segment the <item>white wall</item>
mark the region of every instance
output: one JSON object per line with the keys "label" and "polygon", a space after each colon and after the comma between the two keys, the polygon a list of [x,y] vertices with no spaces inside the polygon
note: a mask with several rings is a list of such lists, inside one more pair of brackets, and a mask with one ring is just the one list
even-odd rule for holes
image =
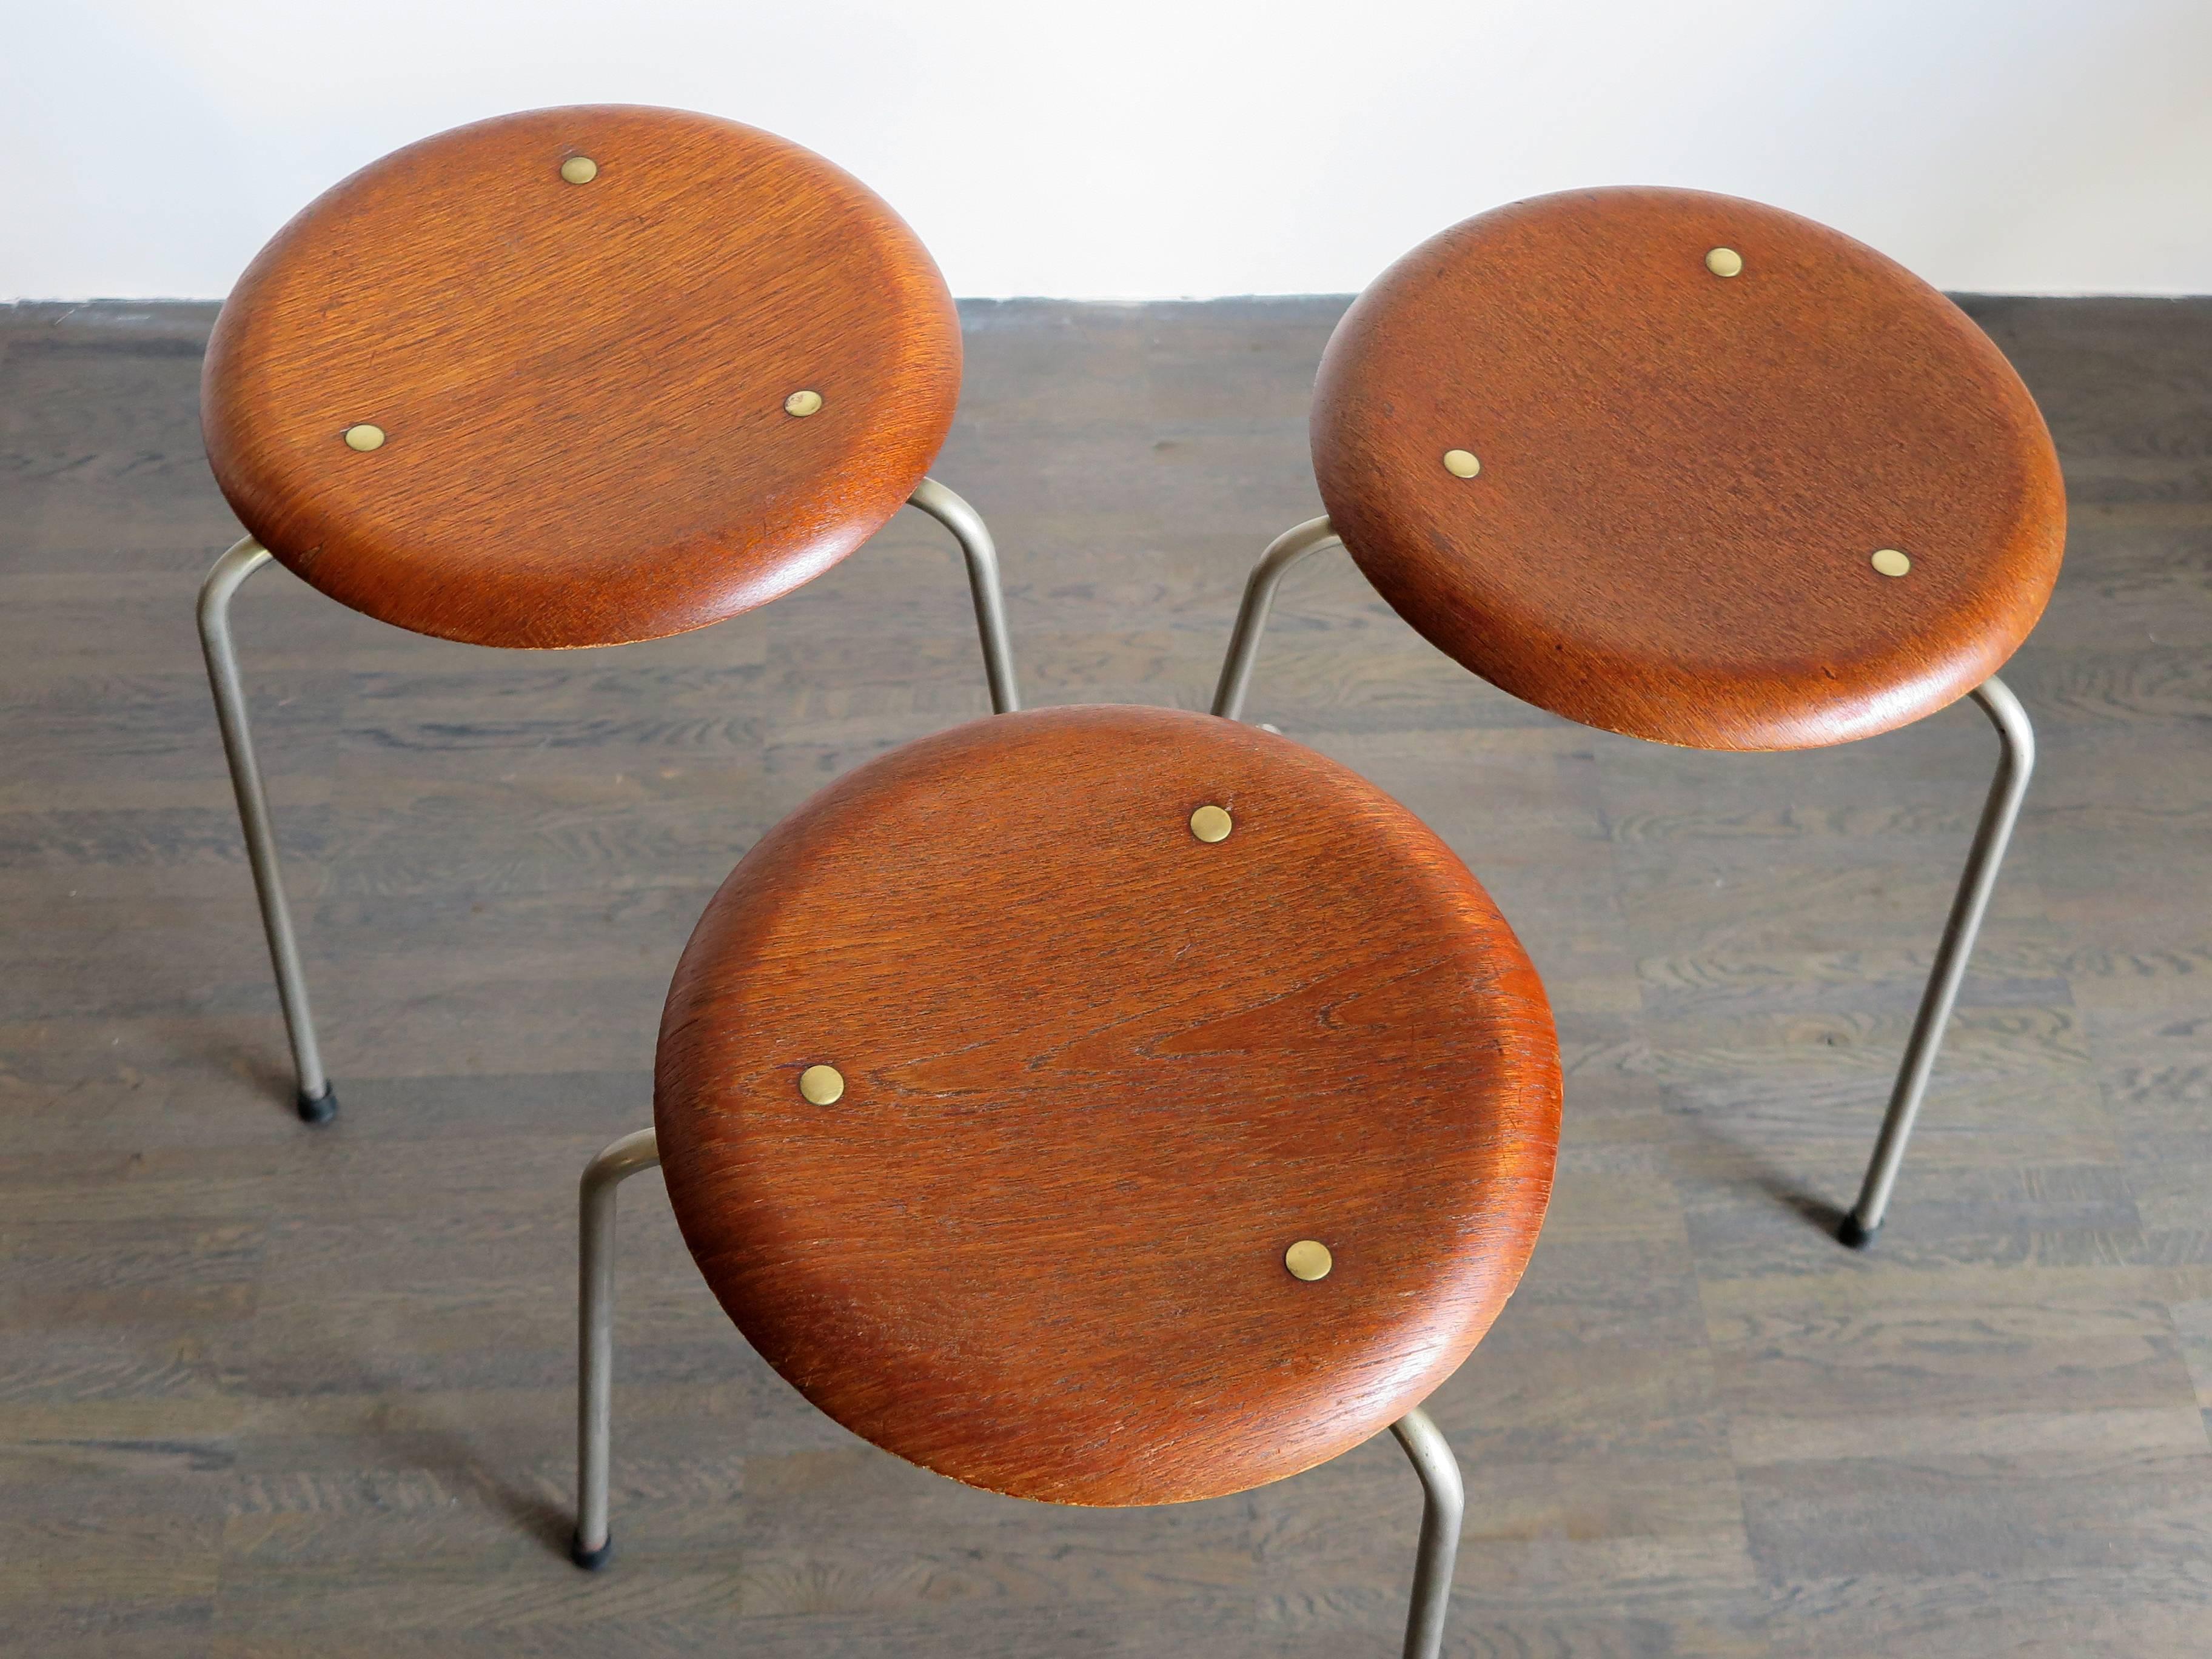
{"label": "white wall", "polygon": [[495,112],[568,101],[627,100],[682,105],[750,121],[810,144],[868,180],[916,225],[959,294],[1129,297],[1351,290],[1427,234],[1487,205],[1556,187],[1607,182],[1684,183],[1761,198],[1844,228],[1950,289],[2040,292],[2212,292],[2212,0],[0,0],[0,296],[218,296],[261,241],[298,207],[350,169],[411,138]]}

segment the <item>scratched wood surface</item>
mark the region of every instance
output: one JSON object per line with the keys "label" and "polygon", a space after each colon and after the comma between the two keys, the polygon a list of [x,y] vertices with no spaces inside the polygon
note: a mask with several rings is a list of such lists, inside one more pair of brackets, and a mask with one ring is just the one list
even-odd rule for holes
{"label": "scratched wood surface", "polygon": [[[193,414],[207,308],[24,307],[0,335],[0,1648],[44,1656],[1147,1655],[1395,1652],[1419,1492],[1387,1440],[1257,1493],[1158,1510],[1070,1510],[988,1496],[908,1468],[831,1425],[749,1353],[700,1280],[653,1176],[624,1189],[614,1570],[590,1579],[568,1566],[574,1176],[607,1139],[648,1121],[655,1023],[682,941],[738,855],[823,780],[987,708],[959,564],[939,530],[908,512],[838,568],[761,613],[656,644],[551,657],[469,649],[375,624],[271,570],[242,596],[238,624],[342,1118],[314,1133],[290,1115],[282,1036],[189,615],[198,578],[234,528],[205,471]],[[2043,740],[2035,787],[1892,1218],[1873,1254],[1844,1254],[1823,1230],[1853,1190],[1993,754],[1971,707],[1860,744],[1790,756],[1683,753],[1573,727],[1484,686],[1419,640],[1333,556],[1293,574],[1260,665],[1252,710],[1376,781],[1437,829],[1497,898],[1547,982],[1568,1065],[1559,1171],[1543,1239],[1516,1297],[1434,1405],[1469,1485],[1449,1650],[1464,1657],[2194,1656],[2212,1614],[2212,305],[2201,301],[1971,301],[2050,417],[2070,487],[2069,557],[2045,618],[2008,671]],[[1318,510],[1304,440],[1314,368],[1342,301],[1206,306],[969,307],[963,409],[939,468],[1000,533],[1025,688],[1036,700],[1205,704],[1248,562],[1273,532]]]}

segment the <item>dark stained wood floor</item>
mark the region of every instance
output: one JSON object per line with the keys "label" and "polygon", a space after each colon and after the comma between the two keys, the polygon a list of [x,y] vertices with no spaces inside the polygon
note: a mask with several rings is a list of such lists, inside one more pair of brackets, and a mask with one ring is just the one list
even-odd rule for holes
{"label": "dark stained wood floor", "polygon": [[[613,1570],[587,1578],[562,1554],[572,1485],[574,1182],[592,1152],[648,1118],[647,1066],[673,957],[711,889],[764,826],[866,755],[986,708],[957,564],[940,532],[910,513],[837,571],[762,614],[661,645],[540,657],[465,648],[368,623],[274,570],[246,589],[239,629],[329,1059],[345,1109],[323,1132],[293,1120],[282,1035],[190,615],[202,572],[235,532],[201,461],[194,393],[208,307],[18,307],[0,343],[0,1650],[34,1656],[1284,1655],[1395,1654],[1419,1503],[1389,1439],[1251,1496],[1153,1512],[1066,1512],[969,1492],[879,1455],[813,1413],[747,1352],[702,1288],[650,1177],[624,1194]],[[1549,982],[1569,1066],[1565,1139],[1552,1218],[1519,1298],[1432,1407],[1466,1465],[1469,1503],[1449,1651],[1462,1656],[2185,1655],[2212,1637],[2212,302],[1993,301],[1974,305],[2044,402],[2066,461],[2075,514],[2068,566],[2046,622],[2007,674],[2040,727],[2043,763],[1905,1182],[1875,1253],[1847,1255],[1825,1231],[1854,1189],[1995,750],[1971,705],[1853,749],[1775,757],[1687,754],[1568,727],[1470,679],[1418,641],[1333,556],[1293,577],[1262,661],[1251,712],[1355,766],[1427,817],[1494,890]],[[938,472],[985,511],[1002,541],[1021,671],[1031,700],[1205,703],[1246,566],[1272,534],[1316,511],[1302,426],[1312,371],[1339,301],[1144,307],[973,306],[963,416]]]}

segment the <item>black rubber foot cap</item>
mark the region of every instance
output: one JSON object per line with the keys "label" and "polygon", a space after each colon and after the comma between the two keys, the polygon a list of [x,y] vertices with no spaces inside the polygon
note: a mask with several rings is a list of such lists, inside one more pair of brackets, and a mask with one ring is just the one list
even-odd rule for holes
{"label": "black rubber foot cap", "polygon": [[333,1085],[326,1081],[321,1092],[313,1096],[301,1092],[297,1098],[297,1114],[302,1121],[310,1124],[319,1125],[326,1123],[335,1117],[338,1108]]}
{"label": "black rubber foot cap", "polygon": [[577,1566],[586,1571],[595,1571],[603,1568],[611,1558],[611,1536],[594,1551],[583,1548],[580,1540],[572,1539],[571,1559]]}
{"label": "black rubber foot cap", "polygon": [[1840,1243],[1851,1249],[1863,1250],[1870,1246],[1880,1228],[1866,1229],[1862,1227],[1855,1213],[1846,1213],[1838,1228],[1838,1236]]}

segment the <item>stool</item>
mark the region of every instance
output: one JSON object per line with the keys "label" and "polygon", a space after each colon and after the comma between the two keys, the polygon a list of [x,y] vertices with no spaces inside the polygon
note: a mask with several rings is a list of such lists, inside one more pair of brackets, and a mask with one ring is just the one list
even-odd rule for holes
{"label": "stool", "polygon": [[248,534],[218,560],[198,596],[199,626],[307,1121],[327,1121],[337,1106],[318,1048],[229,630],[231,596],[272,556],[314,587],[362,613],[422,634],[496,647],[569,648],[648,640],[706,626],[763,605],[835,565],[908,502],[945,525],[965,555],[994,710],[1018,706],[994,546],[974,509],[926,472],[951,426],[961,378],[959,320],[939,273],[910,229],[865,186],[817,155],[769,134],[702,114],[633,106],[575,106],[507,116],[457,129],[397,151],[332,187],[283,228],[247,268],[216,321],[204,369],[203,427],[213,473]]}
{"label": "stool", "polygon": [[1863,1248],[1880,1225],[2033,764],[2033,732],[2019,702],[1994,674],[2038,621],[2059,570],[2064,529],[2063,486],[2050,437],[2026,388],[1994,344],[1944,296],[1871,249],[1808,221],[1756,204],[1689,191],[1639,188],[1567,191],[1504,206],[1448,229],[1394,264],[1345,314],[1323,354],[1310,429],[1324,516],[1292,529],[1267,548],[1248,582],[1212,708],[1239,716],[1267,615],[1283,572],[1320,548],[1340,543],[1386,601],[1431,643],[1507,692],[1571,720],[1657,742],[1720,750],[1785,750],[1841,743],[1900,727],[1971,693],[1999,731],[2001,757],[1861,1193],[1839,1235]]}
{"label": "stool", "polygon": [[1297,1474],[1391,1427],[1416,1466],[1426,1496],[1406,1653],[1438,1651],[1462,1502],[1456,1462],[1419,1403],[1462,1362],[1516,1287],[1550,1192],[1560,1110],[1558,1047],[1544,991],[1504,918],[1454,854],[1402,806],[1320,755],[1255,728],[1169,709],[1079,706],[979,720],[895,750],[825,787],[754,847],[708,907],[677,969],[659,1041],[653,1125],[608,1147],[583,1176],[580,1513],[574,1555],[586,1567],[606,1559],[616,1183],[660,1161],[679,1227],[712,1290],[750,1344],[806,1399],[852,1431],[909,1462],[986,1490],[1068,1504],[1148,1505],[1226,1495]]}

